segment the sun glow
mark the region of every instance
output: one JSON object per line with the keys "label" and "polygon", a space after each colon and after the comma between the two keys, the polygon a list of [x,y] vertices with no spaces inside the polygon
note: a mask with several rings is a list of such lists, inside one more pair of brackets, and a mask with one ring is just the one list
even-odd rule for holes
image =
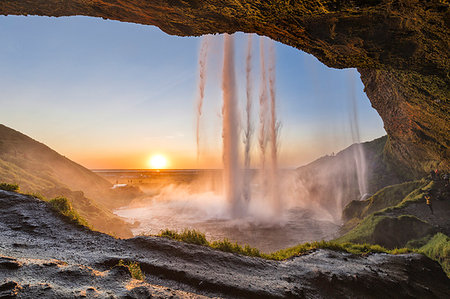
{"label": "sun glow", "polygon": [[148,163],[151,168],[156,169],[165,169],[168,163],[167,159],[162,155],[158,154],[159,155],[155,155],[150,158]]}

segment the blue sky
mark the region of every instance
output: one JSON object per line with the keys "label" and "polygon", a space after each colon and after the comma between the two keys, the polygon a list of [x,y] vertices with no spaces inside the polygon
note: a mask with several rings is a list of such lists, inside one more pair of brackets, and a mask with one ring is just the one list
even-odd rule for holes
{"label": "blue sky", "polygon": [[[158,153],[167,154],[174,168],[220,167],[220,106],[221,36],[215,36],[210,55],[204,114],[202,121],[202,145],[204,161],[196,165],[195,124],[195,110],[198,70],[198,53],[201,39],[169,36],[155,27],[84,17],[61,18],[0,16],[0,37],[2,44],[0,51],[0,122],[24,133],[48,145],[62,154],[89,168],[145,168],[149,156]],[[355,69],[339,70],[328,68],[312,56],[293,48],[276,43],[278,118],[282,121],[280,157],[281,164],[286,167],[294,167],[308,162],[322,155],[340,150],[352,143],[349,127],[348,100],[355,84],[362,141],[371,140],[385,134],[381,120],[364,93],[362,84]],[[244,61],[246,36],[240,32],[236,36],[236,66],[240,99],[244,93]],[[259,76],[258,65],[258,36],[253,36],[255,51],[255,108],[257,101]]]}

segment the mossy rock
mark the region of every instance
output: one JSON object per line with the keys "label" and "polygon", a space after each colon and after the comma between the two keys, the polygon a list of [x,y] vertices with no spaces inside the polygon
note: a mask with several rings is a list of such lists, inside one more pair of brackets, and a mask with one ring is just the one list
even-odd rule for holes
{"label": "mossy rock", "polygon": [[378,215],[371,215],[365,219],[354,229],[336,240],[338,242],[343,243],[347,242],[377,244],[389,249],[404,247],[409,240],[422,238],[435,232],[435,229],[430,224],[410,215],[403,215],[398,217],[394,217]]}

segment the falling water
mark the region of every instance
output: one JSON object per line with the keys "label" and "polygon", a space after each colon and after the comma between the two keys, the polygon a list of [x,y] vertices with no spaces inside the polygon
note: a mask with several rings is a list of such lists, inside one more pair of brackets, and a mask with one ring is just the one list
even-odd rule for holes
{"label": "falling water", "polygon": [[[243,124],[244,162],[243,168],[239,161],[239,145],[240,127],[237,92],[238,88],[236,80],[235,68],[234,35],[224,34],[224,49],[222,81],[223,104],[222,109],[222,131],[224,172],[223,170],[224,195],[230,206],[230,213],[232,217],[239,218],[247,216],[250,204],[261,206],[269,205],[272,216],[280,214],[282,207],[280,200],[278,184],[278,138],[279,124],[276,117],[275,62],[275,47],[273,42],[269,42],[268,53],[266,53],[265,38],[261,37],[259,42],[260,50],[260,70],[261,74],[259,102],[259,133],[258,140],[261,168],[259,190],[252,190],[251,186],[252,174],[250,170],[252,138],[253,134],[252,113],[253,87],[252,64],[253,53],[252,36],[248,36],[245,60],[246,92],[245,110]],[[199,99],[197,107],[197,146],[199,146],[199,131],[206,76],[206,60],[208,53],[208,43],[206,39],[202,44],[199,62],[200,69],[199,92]],[[259,195],[253,198],[252,192]]]}
{"label": "falling water", "polygon": [[278,184],[278,163],[277,158],[278,134],[279,124],[276,117],[276,99],[275,80],[276,76],[275,69],[275,47],[274,42],[270,39],[269,46],[269,66],[268,70],[269,80],[270,102],[270,110],[269,133],[269,137],[271,153],[270,160],[270,170],[269,174],[270,178],[270,191],[271,201],[273,208],[273,212],[276,214],[280,214],[282,206],[281,208],[282,203],[280,202]]}
{"label": "falling water", "polygon": [[[265,58],[264,43],[264,38],[260,37],[259,43],[260,49],[260,64],[261,80],[260,84],[259,115],[259,121],[260,123],[258,140],[261,158],[261,170],[263,174],[263,178],[265,178],[264,174],[266,166],[266,157],[267,133],[267,118],[268,110],[267,87],[267,79]],[[266,186],[266,183],[263,179],[262,186]]]}
{"label": "falling water", "polygon": [[246,103],[245,118],[244,141],[244,178],[243,193],[244,199],[248,204],[251,195],[250,188],[251,173],[250,172],[250,160],[251,162],[250,154],[251,144],[253,129],[251,121],[252,107],[252,94],[253,90],[252,81],[252,37],[253,37],[250,33],[247,37],[246,69]]}
{"label": "falling water", "polygon": [[362,198],[368,193],[367,182],[367,168],[364,150],[362,145],[360,142],[360,136],[358,116],[356,95],[355,94],[355,75],[353,71],[350,75],[351,88],[350,105],[349,114],[350,112],[350,125],[353,143],[355,143],[355,146],[353,150],[353,155],[355,160],[357,176],[358,185],[360,194],[360,198]]}
{"label": "falling water", "polygon": [[223,72],[222,84],[223,98],[223,106],[222,110],[223,124],[223,152],[225,193],[227,200],[230,204],[231,208],[231,215],[234,217],[241,217],[245,213],[243,204],[242,204],[239,180],[240,174],[238,154],[238,126],[239,122],[237,106],[238,105],[236,89],[235,67],[234,60],[234,36],[226,34],[224,36],[224,49]]}
{"label": "falling water", "polygon": [[200,156],[200,119],[201,119],[205,88],[206,80],[207,61],[209,44],[209,36],[204,36],[202,39],[200,52],[199,57],[199,72],[198,93],[197,108],[196,131],[197,155],[197,161]]}

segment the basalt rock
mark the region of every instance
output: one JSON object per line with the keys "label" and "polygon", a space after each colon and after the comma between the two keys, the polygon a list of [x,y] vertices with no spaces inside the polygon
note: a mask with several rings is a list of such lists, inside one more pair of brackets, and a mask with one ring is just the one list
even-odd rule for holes
{"label": "basalt rock", "polygon": [[361,73],[367,95],[383,119],[390,141],[385,154],[399,162],[400,166],[419,174],[436,167],[449,171],[449,114],[450,108],[449,93],[450,79],[449,36],[450,16],[448,0],[372,0],[368,1],[356,0],[288,1],[230,0],[217,1],[209,0],[156,0],[152,1],[136,0],[121,1],[111,0],[86,1],[82,0],[41,0],[29,1],[5,0],[0,2],[0,14],[56,16],[83,15],[158,26],[168,34],[187,36],[214,33],[231,33],[239,31],[264,35],[312,54],[328,66],[336,68],[357,67]]}

